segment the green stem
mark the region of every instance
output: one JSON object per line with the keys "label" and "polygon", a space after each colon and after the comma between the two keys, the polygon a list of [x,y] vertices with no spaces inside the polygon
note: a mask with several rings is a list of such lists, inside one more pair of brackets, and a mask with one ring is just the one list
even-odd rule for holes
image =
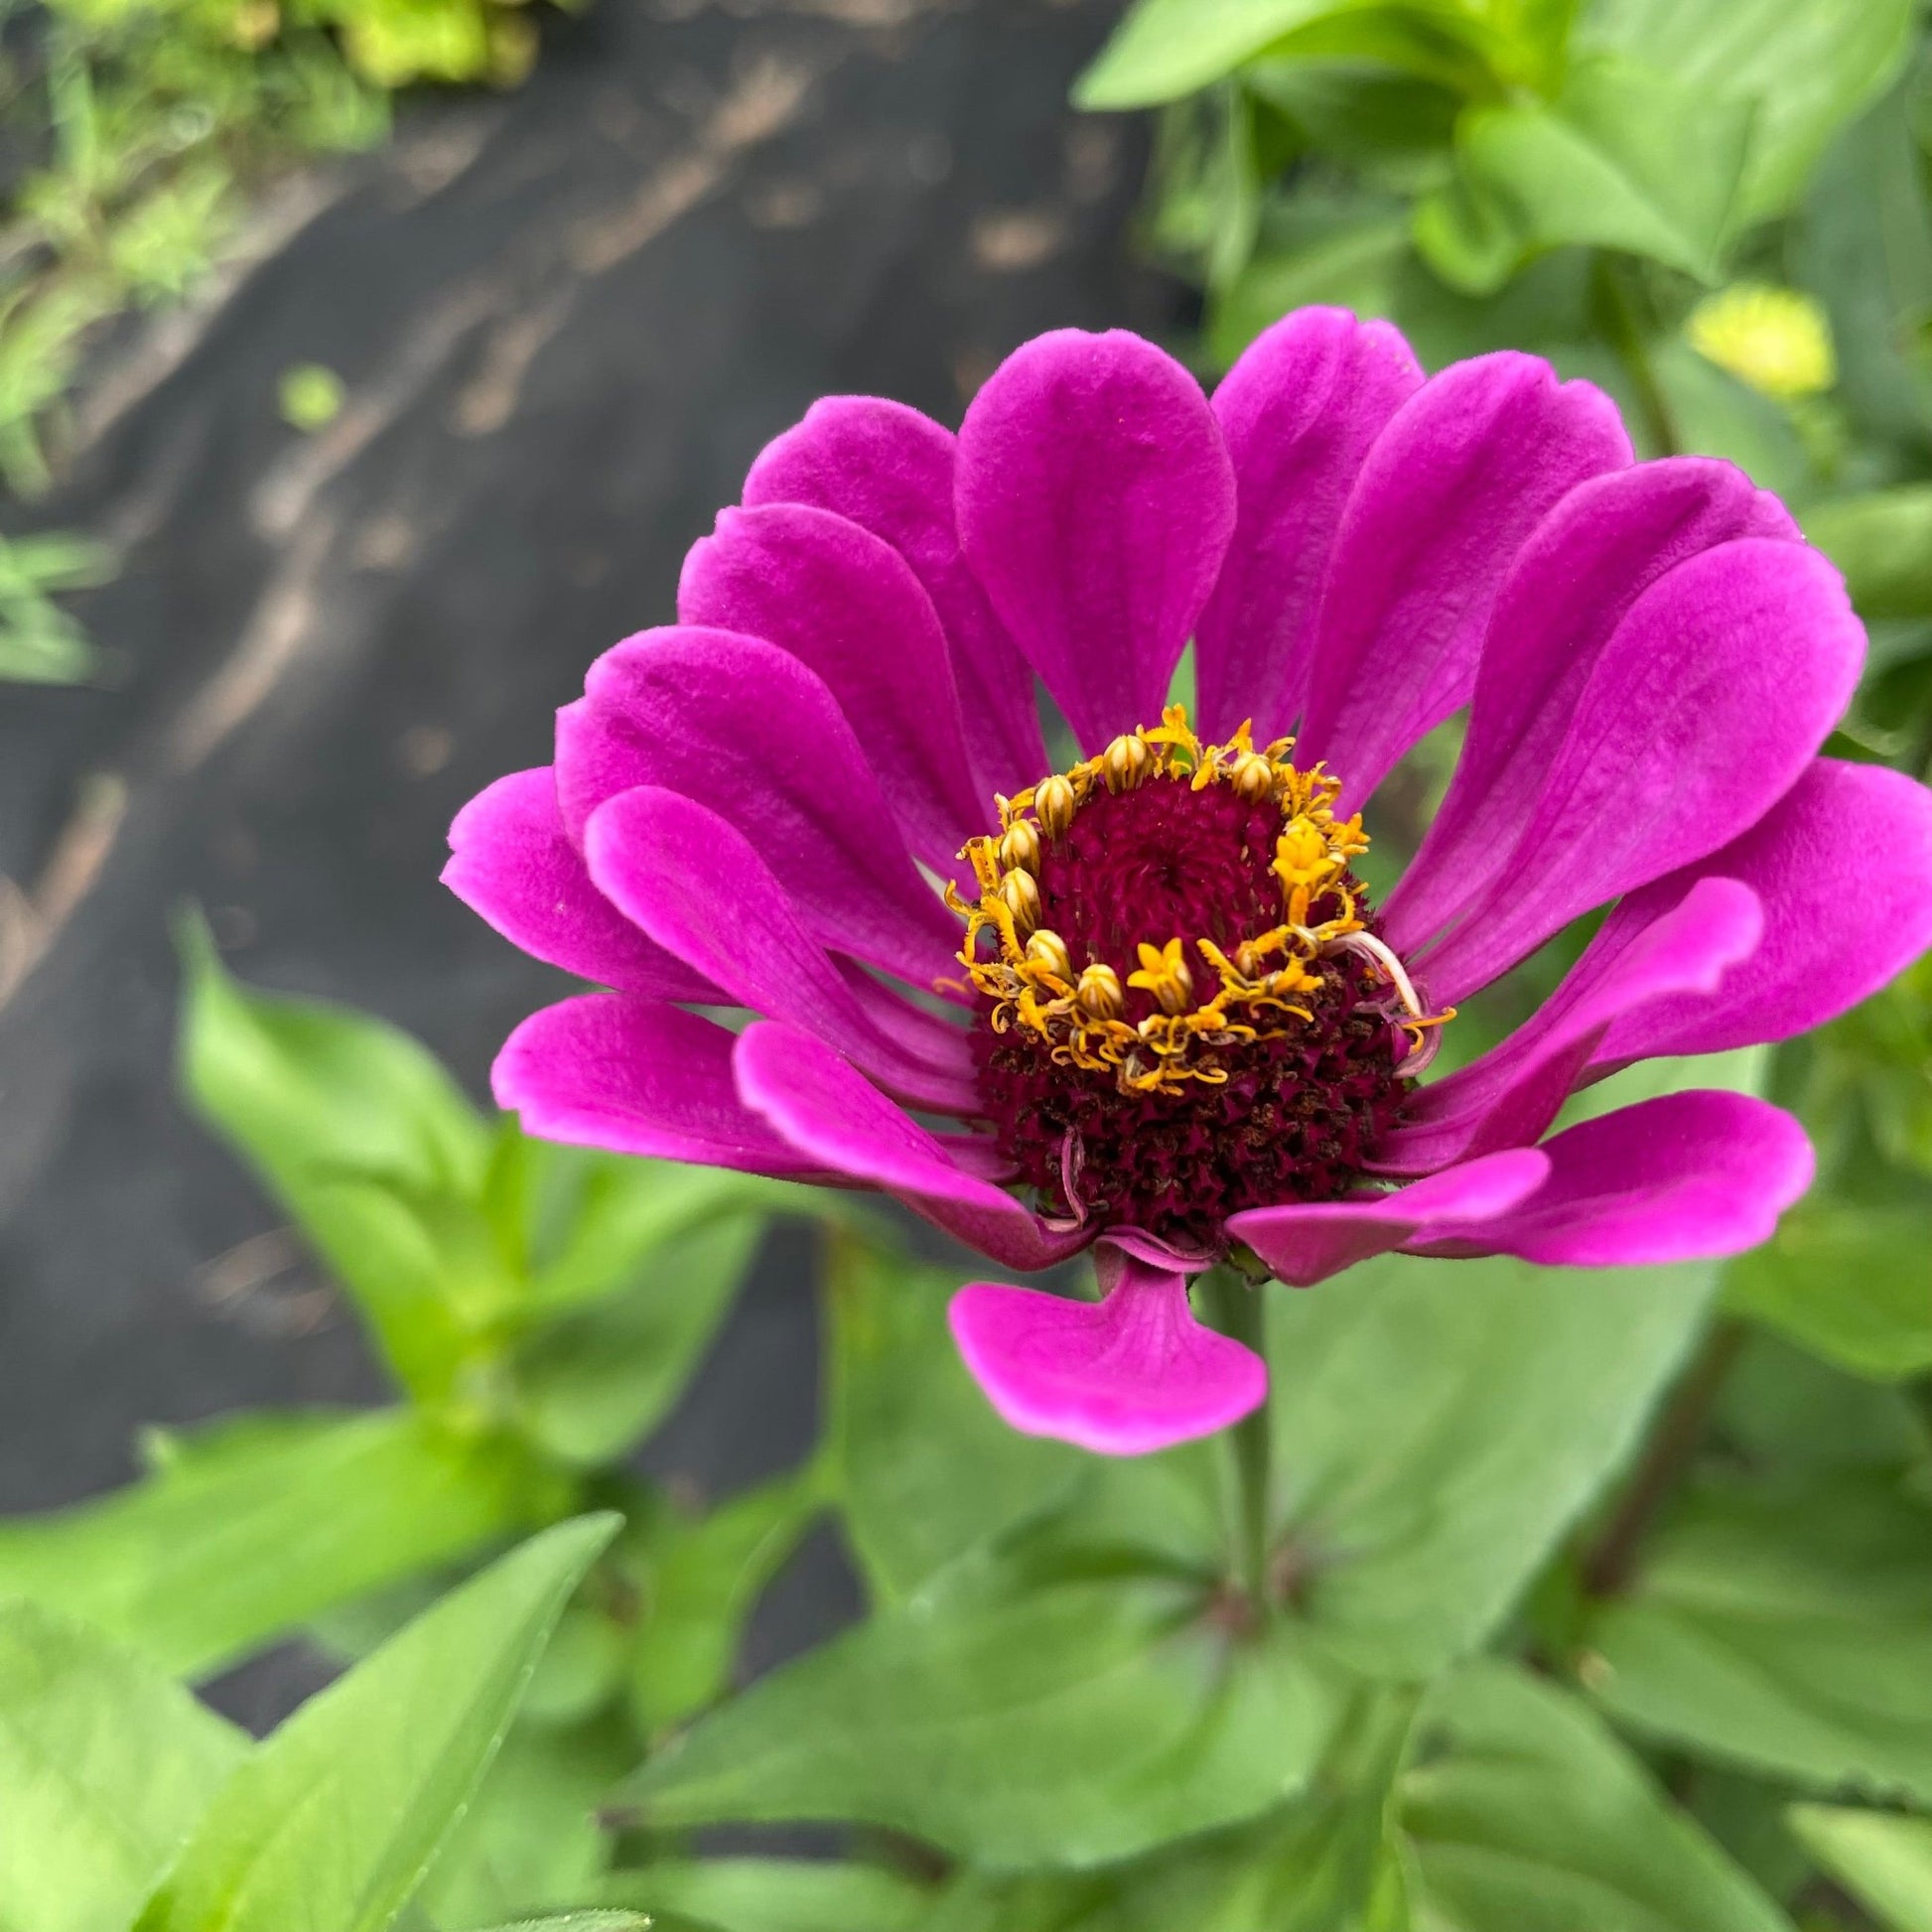
{"label": "green stem", "polygon": [[[1240,1513],[1242,1581],[1257,1615],[1267,1614],[1272,1534],[1272,1500],[1270,1490],[1272,1451],[1269,1402],[1263,1402],[1231,1430]],[[1221,1331],[1265,1358],[1265,1289],[1251,1285],[1229,1267],[1215,1268],[1205,1281],[1215,1321]]]}
{"label": "green stem", "polygon": [[1595,265],[1597,304],[1607,338],[1630,377],[1637,407],[1655,455],[1662,457],[1681,453],[1682,445],[1672,407],[1657,375],[1646,337],[1640,296],[1633,284],[1631,266],[1606,252],[1597,254]]}
{"label": "green stem", "polygon": [[1603,1599],[1621,1594],[1632,1583],[1646,1535],[1697,1456],[1719,1398],[1748,1335],[1742,1321],[1725,1315],[1714,1324],[1661,1412],[1620,1500],[1582,1563],[1583,1583],[1589,1595]]}

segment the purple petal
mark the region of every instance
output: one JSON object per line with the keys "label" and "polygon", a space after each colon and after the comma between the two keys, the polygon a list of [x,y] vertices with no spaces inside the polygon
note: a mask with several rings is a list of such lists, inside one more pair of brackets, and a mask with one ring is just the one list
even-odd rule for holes
{"label": "purple petal", "polygon": [[1932,944],[1932,790],[1885,767],[1818,759],[1754,828],[1698,865],[1626,896],[1611,912],[1577,970],[1598,955],[1614,956],[1706,876],[1739,879],[1759,896],[1765,907],[1764,941],[1711,993],[1654,1001],[1613,1021],[1591,1057],[1590,1073],[1597,1076],[1639,1057],[1712,1052],[1788,1037],[1821,1025],[1879,989]]}
{"label": "purple petal", "polygon": [[1112,1280],[1098,1305],[1005,1285],[973,1284],[958,1291],[949,1308],[950,1322],[963,1359],[1001,1417],[1021,1432],[1064,1440],[1101,1454],[1138,1455],[1215,1433],[1253,1411],[1266,1397],[1267,1369],[1254,1351],[1198,1322],[1190,1310],[1186,1278],[1121,1255],[1106,1269]]}
{"label": "purple petal", "polygon": [[964,730],[979,798],[1016,792],[1048,770],[1031,669],[1000,622],[960,552],[954,509],[956,440],[945,428],[905,405],[869,397],[832,397],[814,403],[801,423],[769,444],[753,466],[743,492],[748,507],[779,502],[806,504],[841,515],[895,547],[925,589],[945,630],[963,711]]}
{"label": "purple petal", "polygon": [[1068,330],[1037,337],[1008,358],[974,397],[960,433],[956,491],[959,529],[966,555],[1000,617],[1090,754],[1117,734],[1158,720],[1178,657],[1211,591],[1235,521],[1235,483],[1216,420],[1192,375],[1154,345],[1124,331],[1097,335]]}
{"label": "purple petal", "polygon": [[749,633],[778,645],[808,665],[828,685],[880,778],[914,855],[949,874],[961,845],[994,823],[993,800],[977,796],[966,757],[959,700],[944,633],[930,601],[906,563],[890,544],[842,517],[806,505],[778,504],[720,512],[716,535],[692,546],[681,575],[678,603],[681,621]]}
{"label": "purple petal", "polygon": [[1337,525],[1352,485],[1377,435],[1423,380],[1422,369],[1398,332],[1385,322],[1361,323],[1343,309],[1310,308],[1291,313],[1256,339],[1217,387],[1212,399],[1237,479],[1238,520],[1216,587],[1195,631],[1198,725],[1206,737],[1225,740],[1244,719],[1253,718],[1257,743],[1266,743],[1289,732],[1305,707],[1318,601]]}
{"label": "purple petal", "polygon": [[1436,1000],[1454,1003],[1502,973],[1581,913],[1715,851],[1748,829],[1796,782],[1852,693],[1865,643],[1837,572],[1822,554],[1801,543],[1750,537],[1697,554],[1653,585],[1619,622],[1568,712],[1563,742],[1534,790],[1524,829],[1490,891],[1467,909],[1460,924],[1415,961]]}
{"label": "purple petal", "polygon": [[1411,869],[1385,906],[1385,936],[1400,953],[1411,953],[1492,884],[1532,820],[1590,671],[1626,613],[1645,591],[1688,557],[1743,536],[1797,539],[1799,532],[1782,505],[1728,464],[1701,458],[1673,458],[1610,473],[1580,484],[1544,520],[1521,551],[1498,597],[1478,668],[1464,745],[1446,798]]}
{"label": "purple petal", "polygon": [[1517,1207],[1547,1180],[1552,1164],[1539,1150],[1518,1147],[1444,1170],[1399,1190],[1352,1200],[1317,1203],[1289,1203],[1237,1213],[1227,1223],[1229,1233],[1252,1248],[1285,1283],[1307,1288],[1355,1264],[1395,1248],[1432,1223],[1481,1224]]}
{"label": "purple petal", "polygon": [[962,1166],[943,1145],[821,1040],[787,1026],[760,1022],[740,1037],[734,1061],[739,1094],[810,1163],[894,1194],[923,1218],[1004,1265],[1027,1271],[1051,1266],[1087,1244],[1090,1233],[1054,1235],[1023,1204]]}
{"label": "purple petal", "polygon": [[1754,955],[1766,928],[1764,910],[1754,891],[1733,878],[1707,877],[1611,949],[1589,948],[1538,1014],[1488,1053],[1423,1089],[1410,1104],[1405,1120],[1376,1150],[1374,1166],[1385,1173],[1426,1173],[1493,1150],[1532,1142],[1548,1129],[1609,1032],[1622,1024],[1642,1025],[1647,1012],[1685,999],[1709,999]]}
{"label": "purple petal", "polygon": [[927,1035],[938,1050],[931,1058],[910,1053],[876,1017],[894,998],[883,986],[863,998],[802,925],[781,883],[743,834],[716,813],[674,791],[640,786],[599,806],[587,826],[587,859],[598,888],[662,945],[712,979],[733,1001],[825,1037],[909,1101],[945,1112],[972,1114],[979,1106],[970,1048],[963,1029]]}
{"label": "purple petal", "polygon": [[1470,697],[1481,642],[1498,590],[1516,553],[1538,521],[1577,483],[1631,462],[1630,446],[1612,402],[1587,382],[1561,383],[1549,365],[1525,354],[1498,352],[1453,365],[1430,380],[1397,412],[1370,451],[1341,518],[1319,617],[1298,761],[1324,760],[1343,781],[1345,802],[1358,807],[1406,750]]}
{"label": "purple petal", "polygon": [[652,999],[709,1003],[718,999],[717,989],[684,962],[663,950],[619,911],[594,886],[581,856],[564,835],[552,768],[540,767],[499,778],[461,809],[450,831],[451,856],[441,881],[494,929],[530,955],[576,976]]}
{"label": "purple petal", "polygon": [[557,789],[567,823],[578,835],[596,807],[622,791],[648,785],[678,791],[713,810],[755,841],[821,945],[851,953],[923,988],[956,972],[962,927],[913,865],[873,771],[829,690],[801,661],[774,645],[731,632],[674,626],[639,633],[606,653],[590,670],[586,697],[557,715]]}
{"label": "purple petal", "polygon": [[514,1031],[494,1061],[491,1084],[498,1106],[517,1114],[526,1133],[549,1140],[769,1174],[808,1175],[820,1171],[738,1099],[730,1063],[736,1036],[720,1026],[678,1008],[610,994],[575,998],[535,1013]]}
{"label": "purple petal", "polygon": [[1765,1102],[1736,1092],[1697,1090],[1662,1096],[1578,1125],[1543,1145],[1553,1167],[1549,1182],[1514,1212],[1479,1225],[1439,1224],[1419,1230],[1407,1251],[1451,1256],[1505,1253],[1548,1266],[1602,1267],[1656,1264],[1729,1256],[1760,1244],[1773,1234],[1779,1215],[1804,1193],[1814,1173],[1814,1157],[1804,1131],[1791,1116]]}

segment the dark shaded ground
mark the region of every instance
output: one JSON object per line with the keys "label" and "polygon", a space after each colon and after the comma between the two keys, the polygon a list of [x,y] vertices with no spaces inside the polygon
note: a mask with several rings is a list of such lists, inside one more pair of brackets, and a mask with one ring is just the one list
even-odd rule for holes
{"label": "dark shaded ground", "polygon": [[[22,886],[1,910],[0,1076],[0,1510],[62,1503],[126,1477],[132,1429],[266,1401],[373,1399],[380,1386],[352,1327],[299,1261],[275,1275],[274,1211],[173,1100],[169,1067],[176,976],[165,927],[173,903],[200,898],[244,977],[367,1005],[425,1036],[477,1091],[504,1031],[554,986],[434,885],[453,809],[491,775],[547,758],[549,718],[601,647],[670,614],[678,563],[760,445],[823,391],[876,389],[955,421],[963,396],[1015,341],[1058,323],[1163,325],[1167,295],[1125,269],[1122,230],[1139,162],[1129,128],[1072,116],[1064,90],[1118,10],[1110,0],[601,1],[583,21],[559,23],[532,83],[508,99],[424,105],[388,152],[283,195],[256,261],[206,314],[134,340],[89,388],[74,469],[48,521],[105,531],[126,545],[126,571],[83,615],[124,665],[118,689],[0,692],[0,870]],[[654,1461],[725,1490],[796,1455],[813,1425],[812,1314],[799,1242],[778,1245]],[[305,440],[276,417],[277,376],[303,359],[336,367],[351,400],[327,433]],[[826,1614],[837,1583],[813,1570],[780,1622]]]}

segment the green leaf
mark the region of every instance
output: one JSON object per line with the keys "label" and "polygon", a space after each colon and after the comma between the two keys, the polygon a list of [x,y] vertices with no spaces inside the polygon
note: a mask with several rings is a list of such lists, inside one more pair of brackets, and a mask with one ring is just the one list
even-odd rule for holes
{"label": "green leaf", "polygon": [[946,1304],[961,1278],[942,1270],[913,1269],[848,1238],[833,1246],[828,1273],[832,1405],[828,1452],[849,1539],[875,1596],[900,1601],[950,1562],[1065,1496],[1091,1460],[1064,1445],[1022,1435],[1000,1421],[963,1367],[946,1322]]}
{"label": "green leaf", "polygon": [[1753,102],[1758,115],[1742,197],[1742,216],[1756,221],[1788,207],[1834,133],[1888,84],[1911,46],[1913,0],[1591,0],[1579,27],[1578,47],[1609,49],[1671,77],[1704,103],[1700,112],[1722,112],[1725,103]]}
{"label": "green leaf", "polygon": [[141,1656],[86,1628],[26,1601],[0,1602],[0,1925],[26,1932],[121,1932],[229,1773],[248,1751],[247,1739]]}
{"label": "green leaf", "polygon": [[1487,1661],[1463,1668],[1434,1691],[1424,1711],[1422,1758],[1405,1776],[1400,1816],[1413,1845],[1426,1900],[1424,1923],[1447,1932],[1792,1932],[1788,1918],[1652,1782],[1639,1763],[1585,1706],[1556,1687],[1511,1665]]}
{"label": "green leaf", "polygon": [[502,1738],[533,1665],[570,1594],[620,1522],[610,1515],[584,1518],[546,1530],[462,1587],[291,1718],[226,1785],[136,1924],[141,1932],[380,1932],[411,1898],[479,1786]]}
{"label": "green leaf", "polygon": [[564,1726],[530,1721],[535,1681],[522,1710],[468,1812],[441,1855],[417,1902],[443,1932],[454,1932],[571,1906],[596,1896],[608,1862],[609,1842],[596,1814],[605,1794],[634,1759],[634,1740],[615,1713],[590,1723]]}
{"label": "green leaf", "polygon": [[1854,1808],[1796,1805],[1787,1814],[1791,1829],[1822,1865],[1892,1932],[1932,1932],[1932,1821]]}
{"label": "green leaf", "polygon": [[348,1009],[253,993],[225,974],[204,929],[190,924],[181,942],[188,971],[181,1044],[182,1083],[196,1108],[236,1147],[297,1219],[359,1306],[396,1373],[407,1386],[431,1398],[445,1393],[463,1344],[449,1281],[457,1250],[487,1298],[502,1299],[501,1268],[484,1224],[470,1206],[483,1184],[490,1154],[489,1131],[435,1058],[406,1035]]}
{"label": "green leaf", "polygon": [[1732,1264],[1726,1279],[1726,1305],[1771,1325],[1849,1371],[1881,1380],[1902,1380],[1932,1368],[1932,1277],[1927,1271],[1925,1215],[1916,1209],[1856,1205],[1824,1199],[1806,1203],[1786,1218],[1772,1243]]}
{"label": "green leaf", "polygon": [[1390,1255],[1311,1292],[1273,1289],[1268,1312],[1275,1446],[1286,1570],[1320,1640],[1356,1668],[1405,1679],[1430,1676],[1492,1633],[1560,1537],[1627,1457],[1650,1410],[1697,1334],[1714,1288],[1709,1268],[1555,1272],[1505,1258],[1440,1262]]}
{"label": "green leaf", "polygon": [[790,1555],[822,1504],[816,1475],[810,1470],[781,1477],[732,1499],[695,1523],[667,1512],[648,1524],[622,1554],[636,1552],[645,1610],[631,1669],[631,1694],[638,1720],[652,1733],[682,1724],[727,1689],[745,1624],[767,1584]]}
{"label": "green leaf", "polygon": [[760,1859],[720,1859],[694,1863],[669,1862],[612,1875],[604,1883],[603,1896],[614,1903],[633,1904],[651,1913],[675,1913],[719,1932],[906,1932],[919,1923],[929,1894],[926,1888],[879,1867],[860,1864]]}
{"label": "green leaf", "polygon": [[1352,0],[1140,0],[1074,87],[1074,104],[1091,111],[1141,107],[1178,98],[1219,79],[1292,30],[1350,6]]}
{"label": "green leaf", "polygon": [[1092,1864],[1259,1812],[1306,1781],[1333,1719],[1334,1684],[1293,1632],[1279,1627],[1254,1642],[1230,1641],[1207,1602],[1183,1587],[1140,1581],[1070,1583],[1014,1593],[968,1576],[935,1587],[759,1682],[652,1760],[623,1788],[650,1826],[672,1829],[714,1822],[845,1819],[904,1830],[987,1864]]}
{"label": "green leaf", "polygon": [[1709,1483],[1689,1493],[1647,1546],[1646,1560],[1630,1595],[1597,1606],[1586,1628],[1579,1675],[1612,1715],[1644,1730],[1722,1760],[1768,1770],[1817,1789],[1858,1786],[1932,1799],[1932,1512],[1887,1471],[1859,1470],[1746,1482]]}
{"label": "green leaf", "polygon": [[643,1276],[625,1293],[610,1295],[550,1321],[515,1348],[511,1361],[516,1419],[536,1444],[567,1461],[589,1464],[617,1461],[661,1419],[682,1390],[732,1305],[763,1228],[758,1219],[741,1214],[718,1219],[649,1256]]}
{"label": "green leaf", "polygon": [[[1750,105],[1709,101],[1671,75],[1620,61],[1597,59],[1574,64],[1558,98],[1547,104],[1530,100],[1469,108],[1457,128],[1456,147],[1465,198],[1458,230],[1466,234],[1477,212],[1496,237],[1471,256],[1458,284],[1473,291],[1498,285],[1515,260],[1505,260],[1501,236],[1513,240],[1516,259],[1535,249],[1581,244],[1618,249],[1651,258],[1707,281],[1717,280],[1733,225],[1751,123]],[[1441,241],[1428,210],[1442,205],[1425,202],[1418,214],[1418,242]]]}
{"label": "green leaf", "polygon": [[1806,535],[1840,567],[1861,616],[1868,621],[1932,617],[1932,485],[1917,483],[1816,505],[1804,518]]}
{"label": "green leaf", "polygon": [[1908,85],[1900,85],[1836,140],[1813,175],[1788,232],[1792,278],[1825,307],[1836,345],[1840,376],[1834,396],[1863,433],[1899,443],[1918,439],[1932,415],[1932,381],[1917,347],[1919,325],[1932,309],[1932,215],[1921,155],[1908,115]]}
{"label": "green leaf", "polygon": [[1546,85],[1558,66],[1576,0],[1141,0],[1073,89],[1075,104],[1088,109],[1134,108],[1174,100],[1222,78],[1260,55],[1376,62],[1473,93],[1495,93],[1515,85]]}
{"label": "green leaf", "polygon": [[560,1487],[511,1447],[455,1440],[418,1417],[400,1411],[242,1418],[184,1439],[154,1475],[126,1489],[70,1509],[0,1523],[0,1592],[26,1594],[134,1643],[177,1674],[203,1676],[264,1644],[326,1607],[464,1557],[495,1538],[556,1513],[565,1501]]}
{"label": "green leaf", "polygon": [[1243,270],[1211,303],[1208,326],[1208,353],[1217,366],[1229,366],[1261,331],[1294,309],[1316,304],[1341,305],[1367,317],[1389,315],[1395,303],[1398,269],[1410,253],[1407,217],[1379,202],[1366,208],[1298,209],[1294,224],[1277,226]]}

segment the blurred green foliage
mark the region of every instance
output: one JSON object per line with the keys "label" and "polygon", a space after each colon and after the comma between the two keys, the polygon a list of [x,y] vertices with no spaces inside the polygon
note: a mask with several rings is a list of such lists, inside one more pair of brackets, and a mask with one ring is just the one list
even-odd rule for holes
{"label": "blurred green foliage", "polygon": [[[34,498],[50,485],[72,428],[68,400],[88,345],[115,316],[191,298],[233,238],[252,193],[295,161],[370,147],[388,131],[392,91],[424,82],[514,84],[528,69],[537,41],[523,0],[0,0],[0,129],[9,157],[0,208],[0,481],[17,497]],[[93,661],[78,628],[56,613],[49,596],[79,583],[47,546],[77,546],[74,538],[15,542],[0,570],[0,677],[71,682],[87,675]],[[318,390],[310,379],[294,403],[296,427],[315,428]]]}

